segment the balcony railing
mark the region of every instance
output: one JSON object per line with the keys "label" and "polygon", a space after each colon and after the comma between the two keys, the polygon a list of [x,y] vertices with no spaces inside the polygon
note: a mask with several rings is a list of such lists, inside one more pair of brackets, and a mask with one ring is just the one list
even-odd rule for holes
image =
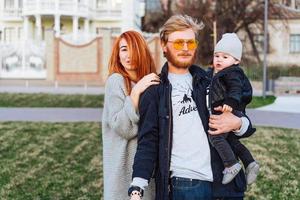
{"label": "balcony railing", "polygon": [[7,19],[21,19],[22,16],[27,15],[61,15],[72,16],[87,17],[98,19],[122,19],[122,4],[118,3],[119,4],[113,4],[109,1],[105,4],[104,4],[99,7],[85,3],[87,1],[80,1],[80,2],[72,0],[24,0],[23,4],[23,8],[5,8],[1,11],[0,9],[0,17]]}
{"label": "balcony railing", "polygon": [[58,14],[59,15],[70,15],[87,16],[89,13],[88,5],[83,2],[80,2],[72,0],[28,0],[24,2],[23,14],[26,15],[38,14],[45,15],[49,14],[52,15]]}
{"label": "balcony railing", "polygon": [[6,8],[1,11],[0,12],[0,17],[4,19],[21,19],[22,14],[22,10],[21,8],[17,9],[13,8]]}
{"label": "balcony railing", "polygon": [[122,17],[122,10],[115,10],[99,9],[91,9],[91,13],[93,13],[92,16],[97,19],[102,18],[109,18],[113,19],[118,18],[118,19]]}

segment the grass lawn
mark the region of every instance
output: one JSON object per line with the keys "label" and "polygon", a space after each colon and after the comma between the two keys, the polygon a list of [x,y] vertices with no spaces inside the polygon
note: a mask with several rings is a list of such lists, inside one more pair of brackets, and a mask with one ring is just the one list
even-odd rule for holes
{"label": "grass lawn", "polygon": [[[85,107],[96,108],[103,107],[104,95],[78,95],[44,94],[20,94],[0,93],[0,107],[80,107],[78,108]],[[255,108],[270,104],[275,101],[276,97],[272,96],[268,96],[264,99],[263,97],[258,97],[254,96],[251,102],[248,106],[248,108]]]}
{"label": "grass lawn", "polygon": [[[102,161],[101,132],[99,123],[26,123],[6,122],[0,124],[0,161],[1,165],[0,172],[0,199],[25,200],[38,199],[42,200],[63,199],[102,199]],[[254,156],[261,164],[261,172],[256,183],[255,183],[248,188],[246,200],[296,200],[300,199],[300,141],[300,130],[269,128],[261,128],[260,126],[254,136],[244,140],[244,142],[251,150]]]}
{"label": "grass lawn", "polygon": [[104,95],[73,95],[51,94],[46,94],[42,93],[36,94],[18,94],[4,93],[0,93],[0,107],[75,107],[79,108],[84,107],[89,107],[96,108],[103,107]]}
{"label": "grass lawn", "polygon": [[265,98],[258,96],[253,96],[251,103],[246,107],[249,108],[256,108],[268,105],[274,103],[274,102],[276,99],[276,97],[274,96],[266,96],[266,98]]}
{"label": "grass lawn", "polygon": [[102,160],[101,135],[99,123],[0,123],[0,139],[1,143],[0,148],[0,200],[33,200],[80,199],[99,199],[102,195]]}
{"label": "grass lawn", "polygon": [[249,148],[254,156],[261,164],[261,172],[256,183],[255,183],[248,188],[247,196],[246,200],[299,200],[300,198],[300,146],[300,130],[272,128],[261,128],[259,127],[257,132],[251,137],[245,140],[244,144]]}

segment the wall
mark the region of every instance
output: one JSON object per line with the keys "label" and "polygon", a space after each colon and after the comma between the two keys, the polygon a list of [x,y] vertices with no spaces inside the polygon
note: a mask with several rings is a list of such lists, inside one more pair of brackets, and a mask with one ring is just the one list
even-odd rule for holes
{"label": "wall", "polygon": [[[276,20],[278,21],[272,20],[270,21],[268,26],[269,40],[269,51],[267,55],[268,65],[271,66],[291,66],[293,65],[300,66],[300,53],[289,53],[290,44],[289,40],[290,34],[300,34],[300,19],[298,20],[288,20],[285,25],[282,21]],[[250,42],[246,36],[245,32],[240,31],[238,34],[240,38],[243,42],[244,47],[243,50],[243,57],[253,58],[252,47],[250,46]],[[257,34],[263,34],[263,30],[256,28],[257,27],[252,27]],[[260,57],[263,61],[263,46],[262,48],[257,49],[261,51]]]}
{"label": "wall", "polygon": [[[105,30],[104,29],[101,37],[97,37],[85,44],[81,45],[73,45],[59,38],[55,38],[52,31],[47,31],[46,35],[46,46],[47,80],[50,81],[66,81],[64,82],[73,81],[96,82],[104,84],[108,74],[108,64],[111,53],[111,48],[116,38],[115,36],[112,37],[109,29]],[[161,68],[165,61],[160,46],[159,38],[156,36],[148,39],[149,48],[154,59],[158,73],[160,72]]]}

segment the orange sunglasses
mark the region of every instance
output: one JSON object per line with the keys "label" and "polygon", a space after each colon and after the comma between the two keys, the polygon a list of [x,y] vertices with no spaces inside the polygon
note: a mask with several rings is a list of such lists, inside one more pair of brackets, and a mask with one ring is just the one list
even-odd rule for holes
{"label": "orange sunglasses", "polygon": [[178,50],[182,50],[184,47],[185,43],[187,44],[187,48],[190,50],[192,50],[196,49],[198,45],[198,41],[194,39],[177,39],[173,41],[167,41],[173,43],[173,45],[174,49]]}

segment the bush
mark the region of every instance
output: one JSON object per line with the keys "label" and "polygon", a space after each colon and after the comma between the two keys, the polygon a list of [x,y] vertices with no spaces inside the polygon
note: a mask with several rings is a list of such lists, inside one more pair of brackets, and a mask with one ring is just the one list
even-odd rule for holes
{"label": "bush", "polygon": [[[273,66],[267,68],[267,78],[269,79],[273,79],[273,80],[278,78],[281,76],[289,76],[300,77],[300,67],[294,66]],[[242,66],[242,67],[244,71],[250,80],[257,81],[261,81],[263,78],[263,67],[264,66],[252,64],[254,65]]]}

